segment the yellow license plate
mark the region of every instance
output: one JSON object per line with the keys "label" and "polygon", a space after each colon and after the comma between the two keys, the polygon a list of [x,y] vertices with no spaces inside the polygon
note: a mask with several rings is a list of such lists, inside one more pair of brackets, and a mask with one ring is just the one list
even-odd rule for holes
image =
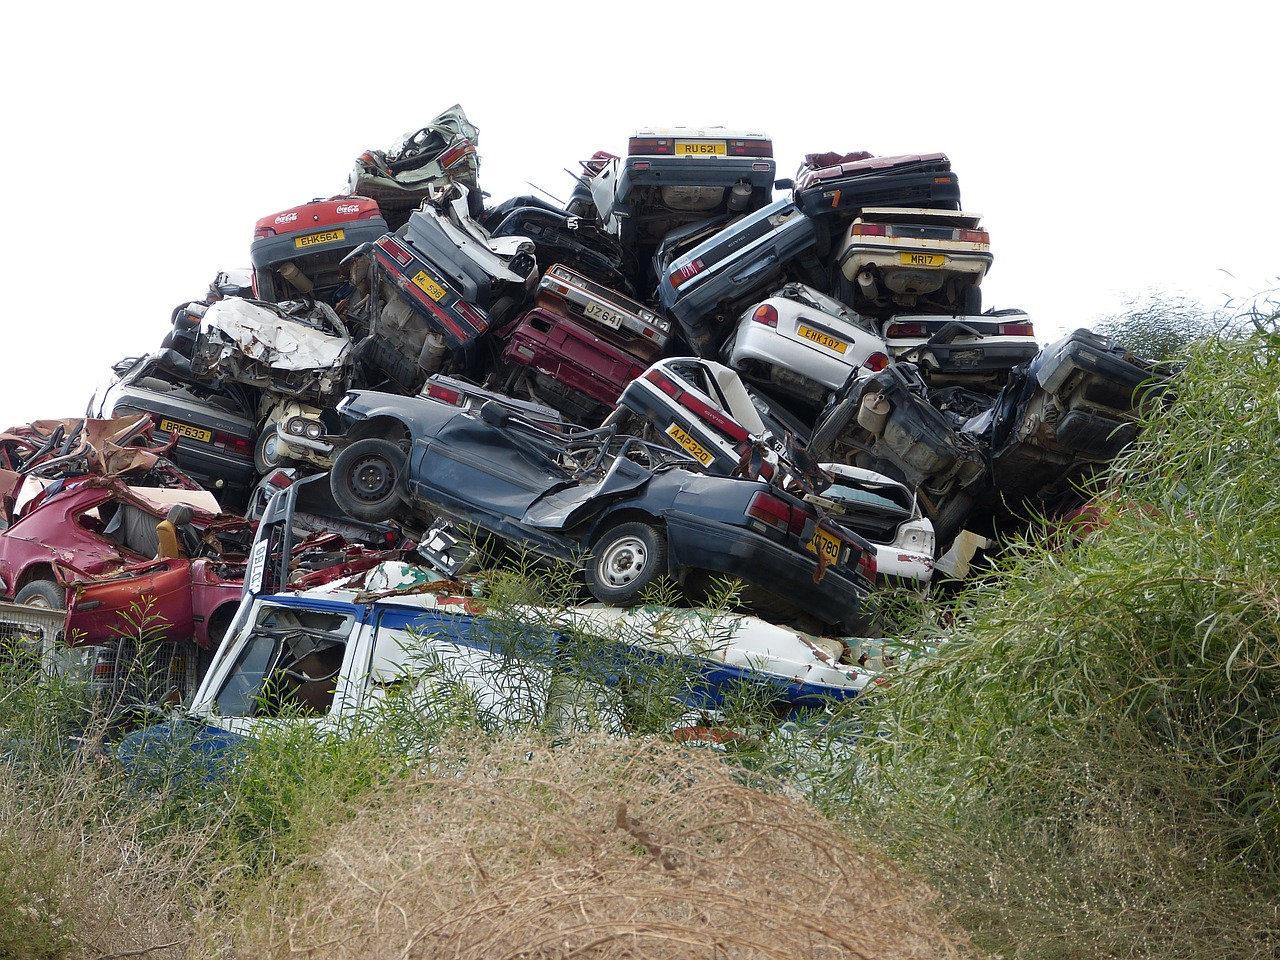
{"label": "yellow license plate", "polygon": [[200,428],[166,419],[161,419],[159,426],[161,430],[204,442],[211,442],[213,434],[211,430]]}
{"label": "yellow license plate", "polygon": [[726,145],[723,141],[675,141],[675,154],[679,156],[726,156]]}
{"label": "yellow license plate", "polygon": [[419,271],[412,279],[412,282],[424,292],[433,300],[438,302],[443,298],[446,292],[444,288],[434,281],[423,271]]}
{"label": "yellow license plate", "polygon": [[937,267],[945,265],[947,259],[945,255],[936,253],[909,252],[901,252],[899,256],[901,264],[910,266]]}
{"label": "yellow license plate", "polygon": [[798,328],[798,335],[802,337],[841,354],[846,352],[849,343],[842,340],[810,328],[802,324]]}
{"label": "yellow license plate", "polygon": [[838,563],[840,558],[842,543],[838,538],[818,527],[810,542],[806,545],[808,550],[815,553],[821,552],[832,563]]}
{"label": "yellow license plate", "polygon": [[666,429],[665,433],[673,439],[684,449],[704,466],[710,466],[715,456],[685,431],[677,424],[673,423]]}
{"label": "yellow license plate", "polygon": [[343,240],[345,236],[344,229],[336,229],[303,236],[295,238],[295,248],[300,249]]}

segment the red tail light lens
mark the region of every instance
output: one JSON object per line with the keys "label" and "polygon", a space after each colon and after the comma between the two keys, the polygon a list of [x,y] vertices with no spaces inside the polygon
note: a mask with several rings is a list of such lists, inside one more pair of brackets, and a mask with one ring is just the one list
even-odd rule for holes
{"label": "red tail light lens", "polygon": [[773,157],[773,146],[771,140],[729,140],[726,147],[728,155],[733,156],[768,157]]}
{"label": "red tail light lens", "polygon": [[403,266],[408,265],[414,256],[401,242],[391,235],[386,235],[376,242],[386,253]]}
{"label": "red tail light lens", "polygon": [[761,304],[755,310],[752,316],[753,321],[775,329],[778,323],[779,316],[776,308],[768,304]]}
{"label": "red tail light lens", "polygon": [[777,533],[785,534],[791,530],[793,509],[790,504],[768,493],[762,491],[753,495],[746,510],[746,516],[758,521]]}
{"label": "red tail light lens", "polygon": [[255,443],[250,439],[231,435],[224,432],[215,432],[213,436],[214,445],[221,447],[230,452],[249,456],[253,455]]}
{"label": "red tail light lens", "polygon": [[464,141],[460,144],[450,147],[439,157],[440,168],[446,171],[477,151],[471,141]]}
{"label": "red tail light lens", "polygon": [[984,230],[961,229],[957,231],[957,237],[958,241],[983,244],[989,244],[989,233]]}
{"label": "red tail light lens", "polygon": [[453,304],[454,309],[465,318],[472,327],[479,330],[487,329],[489,322],[488,318],[467,301],[460,299]]}
{"label": "red tail light lens", "polygon": [[1011,323],[998,325],[999,335],[1010,336],[1016,336],[1034,338],[1034,332],[1033,324],[1028,322],[1023,323]]}
{"label": "red tail light lens", "polygon": [[851,235],[856,236],[871,236],[888,237],[888,225],[884,224],[860,223],[854,223],[851,228]]}
{"label": "red tail light lens", "polygon": [[680,285],[696,276],[707,268],[701,257],[689,263],[677,268],[672,274],[670,278],[670,282],[673,288],[679,288]]}
{"label": "red tail light lens", "polygon": [[889,362],[887,355],[880,352],[876,352],[867,357],[861,365],[872,372],[877,372],[886,368]]}
{"label": "red tail light lens", "polygon": [[870,580],[874,581],[877,574],[877,565],[875,552],[871,550],[863,550],[860,555],[856,565],[858,572]]}
{"label": "red tail light lens", "polygon": [[670,139],[646,138],[630,138],[628,144],[628,155],[670,155],[674,153],[674,141]]}
{"label": "red tail light lens", "polygon": [[891,323],[885,330],[884,335],[886,339],[914,338],[925,337],[929,335],[926,325],[919,323]]}
{"label": "red tail light lens", "polygon": [[425,394],[427,398],[451,405],[459,405],[462,395],[459,391],[443,387],[437,384],[428,384]]}

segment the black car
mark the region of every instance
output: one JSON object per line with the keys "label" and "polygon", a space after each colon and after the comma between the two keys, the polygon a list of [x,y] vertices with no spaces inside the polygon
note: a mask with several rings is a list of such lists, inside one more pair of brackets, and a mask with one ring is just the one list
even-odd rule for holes
{"label": "black car", "polygon": [[242,510],[257,479],[253,456],[258,435],[255,412],[259,393],[253,388],[234,383],[220,389],[190,377],[188,360],[172,349],[142,357],[126,358],[113,366],[113,382],[89,401],[88,417],[108,418],[140,413],[148,415],[155,424],[153,439],[161,443],[177,437],[171,459],[197,483],[216,494],[223,509]]}
{"label": "black car", "polygon": [[743,581],[743,600],[755,613],[812,627],[856,634],[865,624],[862,602],[875,576],[875,547],[791,494],[763,480],[709,476],[679,452],[616,433],[614,427],[551,429],[520,418],[496,402],[468,411],[428,399],[354,390],[336,408],[348,427],[329,478],[334,499],[352,517],[371,522],[407,516],[424,527],[440,518],[478,529],[540,556],[579,564],[591,594],[602,603],[632,605],[655,580],[668,574],[695,600],[714,575]]}

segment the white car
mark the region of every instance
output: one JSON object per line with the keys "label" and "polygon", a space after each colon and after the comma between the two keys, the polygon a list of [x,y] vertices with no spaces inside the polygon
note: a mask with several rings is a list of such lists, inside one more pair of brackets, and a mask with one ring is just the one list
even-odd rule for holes
{"label": "white car", "polygon": [[890,360],[884,339],[871,325],[843,303],[803,283],[790,283],[744,312],[720,353],[724,362],[748,380],[767,385],[778,393],[794,397],[820,408],[830,392],[842,386],[854,368],[863,367],[873,372],[884,368]]}
{"label": "white car", "polygon": [[970,212],[920,208],[866,207],[846,228],[835,258],[844,280],[849,286],[848,302],[864,314],[880,315],[907,310],[973,314],[981,312],[980,284],[992,264],[989,233],[981,226],[981,215]]}
{"label": "white car", "polygon": [[901,586],[922,591],[927,590],[933,573],[936,538],[933,524],[922,512],[917,496],[905,485],[883,474],[867,469],[840,463],[823,463],[822,468],[835,477],[834,483],[819,495],[810,495],[805,499],[819,504],[839,522],[849,527],[873,543],[877,552],[877,583]]}
{"label": "white car", "polygon": [[1012,368],[1035,357],[1040,350],[1031,318],[1021,309],[1005,309],[974,316],[952,316],[925,314],[898,314],[880,326],[892,361],[914,363],[931,386],[962,385],[997,389],[1004,384]]}

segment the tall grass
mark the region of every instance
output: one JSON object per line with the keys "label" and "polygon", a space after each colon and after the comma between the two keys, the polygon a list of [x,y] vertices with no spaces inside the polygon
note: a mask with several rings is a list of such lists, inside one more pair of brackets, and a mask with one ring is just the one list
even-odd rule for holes
{"label": "tall grass", "polygon": [[961,595],[948,639],[930,656],[913,661],[890,687],[860,705],[860,720],[875,731],[851,780],[831,786],[825,802],[832,805],[858,793],[880,801],[877,832],[903,856],[928,867],[987,945],[1023,957],[1125,956],[1200,957],[1274,956],[1280,941],[1280,492],[1280,337],[1273,314],[1256,314],[1251,336],[1200,342],[1188,357],[1171,402],[1150,414],[1139,441],[1095,489],[1099,514],[1094,527],[1071,536],[1047,528],[1013,544],[989,578]]}

